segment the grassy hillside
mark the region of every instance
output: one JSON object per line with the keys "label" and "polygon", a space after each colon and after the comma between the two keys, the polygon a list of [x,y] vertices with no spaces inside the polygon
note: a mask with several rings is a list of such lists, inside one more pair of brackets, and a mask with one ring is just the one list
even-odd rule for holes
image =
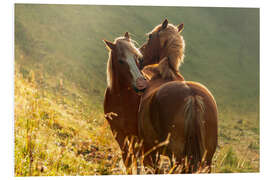
{"label": "grassy hillside", "polygon": [[[119,154],[115,142],[111,143],[112,135],[103,118],[102,104],[104,91],[106,87],[106,65],[108,53],[101,39],[112,40],[127,31],[131,33],[133,39],[142,44],[146,39],[144,35],[156,25],[162,22],[165,17],[173,24],[185,23],[183,34],[186,44],[186,56],[185,61],[180,70],[186,79],[200,82],[208,87],[215,97],[219,108],[219,148],[215,157],[215,172],[242,172],[259,171],[259,9],[212,8],[149,7],[56,5],[45,5],[15,4],[15,64],[16,68],[15,89],[15,174],[19,176],[29,175],[98,174],[114,173],[118,174],[123,172],[120,167],[115,171],[105,163],[105,158],[90,155],[94,147],[98,147],[98,155],[111,154],[109,160],[118,168]],[[29,136],[32,143],[40,146],[34,159],[29,147]],[[44,159],[54,159],[58,156],[64,164],[58,165]],[[85,141],[86,152],[79,156],[81,143],[77,140]],[[51,144],[51,149],[60,153],[48,152],[47,144]],[[99,137],[99,134],[105,132],[109,135]],[[48,169],[42,171],[37,168],[43,166]],[[81,161],[86,155],[89,161]],[[47,165],[39,166],[40,162]],[[75,169],[82,167],[82,171]]]}

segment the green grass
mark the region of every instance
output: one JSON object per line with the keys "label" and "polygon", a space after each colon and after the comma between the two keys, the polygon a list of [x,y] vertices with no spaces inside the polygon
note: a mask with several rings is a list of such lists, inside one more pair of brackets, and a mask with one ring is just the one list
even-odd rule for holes
{"label": "green grass", "polygon": [[106,65],[108,54],[102,39],[112,40],[127,31],[131,33],[133,39],[142,44],[146,39],[145,34],[166,17],[173,24],[185,23],[183,34],[186,44],[186,54],[185,61],[180,70],[186,80],[198,81],[207,86],[214,95],[218,105],[219,113],[219,147],[214,158],[213,172],[259,172],[259,166],[259,31],[259,9],[219,8],[202,8],[117,6],[45,5],[15,4],[15,156],[15,176],[44,175],[81,175],[104,174],[124,174],[123,169],[119,167],[120,157],[118,147],[104,118],[102,106],[106,84]]}

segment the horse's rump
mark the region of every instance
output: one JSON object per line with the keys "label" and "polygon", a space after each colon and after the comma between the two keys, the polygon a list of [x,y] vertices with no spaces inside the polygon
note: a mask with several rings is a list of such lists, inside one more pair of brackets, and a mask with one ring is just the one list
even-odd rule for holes
{"label": "horse's rump", "polygon": [[[149,98],[143,99],[141,103],[144,109],[144,110],[140,112],[140,117],[139,121],[143,121],[139,129],[143,136],[142,138],[146,140],[144,144],[148,147],[155,145],[155,143],[160,142],[164,141],[170,132],[171,134],[171,138],[168,147],[168,154],[170,157],[173,153],[179,162],[180,160],[186,156],[192,156],[194,159],[194,163],[203,157],[203,153],[207,150],[207,156],[205,160],[211,161],[213,155],[217,144],[217,110],[215,100],[209,91],[201,84],[193,82],[188,82],[172,81],[161,85],[159,89],[153,92],[153,95]],[[157,140],[157,142],[152,141]]]}

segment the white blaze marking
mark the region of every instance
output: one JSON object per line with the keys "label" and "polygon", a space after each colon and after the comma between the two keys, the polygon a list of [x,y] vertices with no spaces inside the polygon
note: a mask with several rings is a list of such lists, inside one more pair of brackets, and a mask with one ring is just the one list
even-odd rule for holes
{"label": "white blaze marking", "polygon": [[127,62],[129,66],[130,70],[131,73],[133,77],[133,81],[135,81],[139,78],[144,78],[144,77],[139,70],[135,62],[135,60],[133,54],[128,54],[127,57]]}

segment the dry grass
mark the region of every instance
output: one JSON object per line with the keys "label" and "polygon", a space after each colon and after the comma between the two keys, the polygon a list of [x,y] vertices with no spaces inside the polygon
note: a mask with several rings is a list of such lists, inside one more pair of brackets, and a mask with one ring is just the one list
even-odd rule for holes
{"label": "dry grass", "polygon": [[[144,157],[139,157],[138,153],[130,152],[130,157],[133,163],[130,168],[125,171],[119,149],[107,123],[104,119],[102,111],[98,111],[84,103],[82,99],[72,101],[58,94],[50,94],[48,90],[41,85],[34,72],[30,72],[26,79],[18,71],[17,66],[15,76],[15,176],[49,176],[72,175],[93,175],[116,174],[152,174],[156,171],[148,167],[138,166],[142,162]],[[246,149],[240,149],[232,143],[229,145],[224,139],[226,137],[220,136],[220,145],[213,159],[212,173],[227,172],[258,172],[258,153],[259,145],[253,142],[246,145]],[[168,158],[163,155],[159,164],[160,169],[159,173],[165,173],[167,174],[183,172],[183,166],[178,166],[174,163],[170,163]],[[196,173],[207,173],[209,168],[201,166]],[[169,142],[165,141],[153,149],[164,146]],[[88,111],[84,110],[87,106],[90,110]],[[127,145],[130,145],[131,141],[127,141]],[[63,86],[56,90],[60,91]],[[150,153],[146,151],[145,156]]]}
{"label": "dry grass", "polygon": [[[16,176],[41,176],[70,175],[118,174],[122,171],[118,169],[120,158],[116,144],[111,142],[112,136],[106,122],[103,122],[103,115],[99,112],[82,113],[84,106],[78,106],[71,104],[63,98],[55,97],[46,92],[41,92],[38,88],[38,84],[29,79],[25,79],[18,73],[16,73],[15,82],[15,172]],[[107,168],[113,160],[115,168]]]}

